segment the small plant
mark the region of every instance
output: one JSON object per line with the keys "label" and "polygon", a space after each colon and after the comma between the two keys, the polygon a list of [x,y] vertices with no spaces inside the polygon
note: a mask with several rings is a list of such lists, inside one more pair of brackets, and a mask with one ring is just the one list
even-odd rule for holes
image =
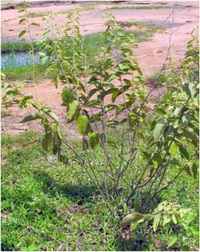
{"label": "small plant", "polygon": [[[156,207],[152,213],[148,214],[143,214],[136,212],[134,212],[124,217],[120,224],[122,230],[129,227],[131,232],[135,232],[139,225],[143,225],[143,232],[147,234],[154,232],[163,232],[168,236],[164,239],[166,244],[161,245],[164,247],[171,248],[175,248],[177,247],[184,251],[196,249],[195,245],[191,244],[191,240],[198,240],[199,233],[197,226],[197,216],[191,213],[192,210],[188,208],[183,208],[175,202],[171,201],[163,201]],[[178,234],[181,233],[181,236]]]}
{"label": "small plant", "polygon": [[[22,121],[23,123],[33,120],[40,120],[45,132],[42,142],[42,146],[47,153],[51,152],[58,156],[58,160],[67,165],[68,160],[67,153],[73,153],[76,161],[82,168],[82,172],[87,176],[88,180],[95,185],[111,214],[121,218],[137,207],[141,213],[134,213],[125,217],[121,223],[122,228],[132,221],[132,231],[142,222],[153,221],[153,231],[157,232],[159,225],[165,226],[176,218],[181,219],[179,224],[186,228],[181,222],[182,215],[178,208],[174,214],[174,218],[168,216],[173,205],[164,203],[158,206],[157,210],[152,211],[158,203],[158,195],[172,185],[184,171],[190,177],[197,178],[198,172],[197,159],[198,155],[198,91],[199,87],[198,80],[198,52],[193,43],[196,43],[195,36],[188,44],[188,50],[179,75],[171,75],[177,86],[168,87],[168,92],[161,97],[162,103],[155,106],[154,115],[150,117],[148,111],[148,100],[155,87],[154,85],[149,91],[144,84],[145,80],[131,48],[135,41],[134,37],[125,37],[113,16],[107,16],[107,28],[105,32],[106,42],[92,62],[88,62],[85,50],[85,42],[80,33],[79,24],[79,16],[77,11],[70,11],[67,16],[68,20],[63,30],[51,23],[44,29],[43,40],[39,41],[38,45],[42,50],[40,54],[47,65],[47,72],[52,74],[55,87],[63,84],[62,97],[62,104],[66,109],[66,123],[74,122],[81,137],[82,145],[81,151],[72,144],[59,124],[59,118],[53,113],[52,109],[33,99],[33,95],[23,95],[19,90],[19,86],[13,86],[3,83],[4,88],[8,90],[3,98],[5,105],[16,103],[22,108],[31,106],[35,109],[35,113],[27,116]],[[110,138],[109,131],[114,128],[117,136]],[[174,173],[173,178],[167,179],[168,175],[173,169]],[[168,247],[176,244],[169,239]],[[24,30],[19,34],[22,36],[28,31]],[[34,49],[32,45],[33,61],[34,66]],[[52,39],[52,34],[60,35]],[[165,214],[161,219],[163,209]],[[164,216],[169,219],[164,221]],[[189,225],[188,230],[192,232]]]}

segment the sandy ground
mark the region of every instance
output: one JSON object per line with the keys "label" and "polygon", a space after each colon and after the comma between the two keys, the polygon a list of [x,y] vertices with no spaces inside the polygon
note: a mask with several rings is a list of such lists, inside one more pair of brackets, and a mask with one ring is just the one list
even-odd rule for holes
{"label": "sandy ground", "polygon": [[[144,42],[140,43],[134,47],[135,55],[146,77],[150,76],[155,73],[159,72],[168,55],[168,50],[170,46],[176,65],[183,59],[187,43],[187,42],[191,37],[190,33],[199,23],[199,19],[198,2],[189,1],[185,2],[176,2],[182,6],[174,8],[172,6],[173,2],[164,2],[172,7],[168,9],[136,9],[113,10],[112,12],[118,21],[125,21],[129,20],[136,21],[143,21],[153,23],[159,25],[164,25],[168,28],[163,32],[154,34],[152,41]],[[101,31],[105,29],[104,21],[102,15],[106,12],[108,5],[102,4],[96,4],[92,7],[91,5],[81,7],[82,9],[80,18],[81,30],[82,34],[86,34]],[[56,90],[53,88],[50,80],[46,80],[38,84],[39,95],[40,99],[47,105],[53,108],[60,118],[63,124],[65,124],[65,120],[64,116],[66,108],[60,107],[61,102],[60,95],[62,86]],[[13,108],[9,110],[8,116],[2,118],[2,131],[8,133],[20,133],[26,131],[31,128],[34,130],[37,124],[33,122],[22,124],[19,123],[23,116],[32,112],[32,109],[28,109],[20,111],[16,108]],[[23,14],[11,9],[2,11],[1,20],[2,18],[2,40],[13,40],[18,39],[19,32],[23,29],[23,25],[18,24],[19,17]],[[65,4],[57,6],[56,5],[36,7],[28,8],[28,12],[43,13],[50,12],[59,13],[53,22],[63,27],[66,19],[64,12],[74,7],[74,5]],[[40,27],[36,27],[30,32],[35,40],[40,37],[42,27],[44,27],[45,21],[43,21],[41,17],[32,18],[32,21],[40,23]],[[34,95],[33,85],[29,84],[24,90],[25,93],[33,93]],[[131,2],[126,3],[118,3],[117,6],[126,5],[130,6],[136,3]],[[70,131],[72,135],[76,134],[72,126]],[[153,5],[162,3],[160,1],[158,2],[151,2]],[[75,6],[80,6],[77,3]]]}

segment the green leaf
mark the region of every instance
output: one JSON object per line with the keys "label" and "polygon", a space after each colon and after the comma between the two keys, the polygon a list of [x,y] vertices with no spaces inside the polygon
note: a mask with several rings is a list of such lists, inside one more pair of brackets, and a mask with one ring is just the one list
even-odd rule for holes
{"label": "green leaf", "polygon": [[189,224],[195,220],[196,219],[196,215],[192,214],[189,214],[188,216],[187,214],[186,223]]}
{"label": "green leaf", "polygon": [[161,217],[161,214],[156,214],[154,217],[153,226],[153,230],[154,232],[157,231],[157,227],[158,228]]}
{"label": "green leaf", "polygon": [[34,114],[30,114],[32,115],[25,116],[21,122],[22,123],[23,123],[34,120],[41,119],[42,118],[40,114],[36,113]]}
{"label": "green leaf", "polygon": [[18,13],[24,12],[26,10],[24,9],[20,9],[19,8]]}
{"label": "green leaf", "polygon": [[116,102],[115,101],[120,94],[121,96],[122,92],[120,90],[116,90],[118,91],[113,92],[112,97],[112,102]]}
{"label": "green leaf", "polygon": [[39,26],[41,25],[38,23],[34,23],[34,22],[29,25],[34,26],[40,27]]}
{"label": "green leaf", "polygon": [[169,153],[172,154],[176,154],[178,151],[178,146],[174,143],[176,142],[173,142],[170,147],[169,149]]}
{"label": "green leaf", "polygon": [[78,130],[79,134],[83,135],[87,135],[88,131],[87,133],[88,125],[88,120],[87,116],[83,115],[80,115],[78,118],[77,122]]}
{"label": "green leaf", "polygon": [[27,33],[27,31],[26,30],[22,30],[19,34],[18,36],[19,38],[23,36],[23,35]]}
{"label": "green leaf", "polygon": [[163,218],[163,226],[168,225],[166,224],[170,223],[171,219],[168,215],[164,215]]}
{"label": "green leaf", "polygon": [[193,163],[192,168],[193,177],[196,179],[197,178],[198,168],[198,167],[196,163]]}
{"label": "green leaf", "polygon": [[69,104],[68,112],[67,110],[67,114],[70,120],[71,118],[72,120],[72,118],[75,114],[77,112],[78,106],[79,105],[78,101],[74,100]]}
{"label": "green leaf", "polygon": [[65,87],[64,87],[61,94],[62,100],[64,104],[64,105],[68,105],[74,100],[73,91],[71,88]]}
{"label": "green leaf", "polygon": [[159,137],[161,132],[163,128],[164,124],[160,123],[157,123],[155,126],[155,127],[153,131],[153,135],[154,139],[160,138]]}
{"label": "green leaf", "polygon": [[184,156],[188,161],[189,159],[189,154],[187,150],[182,146],[179,146],[179,150],[183,157]]}
{"label": "green leaf", "polygon": [[[167,201],[164,201],[160,203],[159,204],[157,207],[158,211],[162,211],[165,207],[167,205]],[[161,161],[160,159],[159,161]]]}
{"label": "green leaf", "polygon": [[130,228],[131,231],[134,231],[137,227],[139,223],[136,221],[137,222],[132,222]]}
{"label": "green leaf", "polygon": [[99,138],[97,133],[93,132],[91,133],[89,133],[89,145],[91,149],[93,149],[97,146],[99,142]]}
{"label": "green leaf", "polygon": [[140,213],[135,212],[130,214],[129,214],[124,217],[121,221],[120,223],[120,227],[123,228],[127,227],[132,221],[134,222],[139,220],[143,218],[144,216],[144,215]]}
{"label": "green leaf", "polygon": [[19,20],[19,24],[20,24],[26,21],[26,20],[27,19],[23,18]]}
{"label": "green leaf", "polygon": [[189,229],[192,233],[193,234],[197,236],[199,236],[199,230],[194,226],[190,226]]}
{"label": "green leaf", "polygon": [[176,242],[178,238],[176,234],[174,234],[170,236],[168,242],[168,247],[172,247]]}
{"label": "green leaf", "polygon": [[24,251],[38,251],[38,247],[33,244],[32,244],[27,247],[23,247],[21,248],[23,252]]}
{"label": "green leaf", "polygon": [[172,221],[175,223],[173,224],[177,224],[177,219],[175,215],[172,215]]}

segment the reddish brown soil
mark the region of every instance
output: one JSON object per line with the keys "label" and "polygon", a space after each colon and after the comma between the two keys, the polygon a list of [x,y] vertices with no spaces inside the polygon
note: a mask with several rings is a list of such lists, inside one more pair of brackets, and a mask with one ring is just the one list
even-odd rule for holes
{"label": "reddish brown soil", "polygon": [[[128,9],[112,11],[118,21],[128,21],[126,20],[152,22],[158,25],[166,24],[169,27],[172,22],[172,28],[168,28],[164,32],[158,32],[154,34],[152,41],[144,42],[140,43],[134,47],[135,56],[144,72],[145,76],[149,76],[157,72],[159,72],[168,55],[169,45],[176,65],[183,59],[187,43],[187,42],[191,37],[190,33],[199,24],[198,17],[198,2],[188,1],[186,2],[177,2],[182,6],[173,10],[173,8],[165,9],[153,9],[149,10],[145,9]],[[31,129],[41,130],[41,128],[37,126],[37,122],[31,122],[24,124],[19,123],[25,114],[31,113],[33,109],[20,110],[17,108],[10,108],[8,112],[8,116],[2,117],[2,124],[3,132],[15,134]],[[62,121],[62,124],[65,124],[65,108],[60,106],[61,102],[60,94],[61,92],[62,86],[57,89],[54,88],[50,80],[45,80],[38,84],[38,88],[40,100],[47,105],[53,108]],[[108,5],[96,4],[94,9],[81,11],[80,24],[81,22],[81,32],[84,34],[100,31],[106,29],[102,17]],[[23,25],[18,25],[18,19],[22,14],[17,12],[17,10],[6,10],[2,12],[2,39],[17,39],[19,32],[23,29]],[[74,7],[74,5],[53,6],[28,8],[28,12],[55,12],[59,15],[55,18],[55,22],[61,26],[63,26],[65,22],[65,14],[60,13]],[[40,23],[40,28],[35,27],[31,32],[34,39],[40,37],[41,28],[44,26],[45,22],[39,17],[32,20]],[[76,128],[65,125],[66,130],[70,129],[69,133],[72,137],[76,135]],[[33,85],[29,84],[24,90],[25,93],[34,93]],[[164,2],[170,6],[174,2]],[[123,3],[123,5],[130,5],[135,3]],[[150,2],[153,4],[160,4],[160,2]],[[158,91],[158,89],[156,89],[155,96]],[[186,5],[190,5],[192,7],[187,7]],[[159,95],[162,89],[159,89]]]}

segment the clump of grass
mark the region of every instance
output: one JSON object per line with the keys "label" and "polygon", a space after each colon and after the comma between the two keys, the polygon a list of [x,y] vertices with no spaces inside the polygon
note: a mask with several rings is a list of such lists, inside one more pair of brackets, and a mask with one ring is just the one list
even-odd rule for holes
{"label": "clump of grass", "polygon": [[26,52],[30,50],[31,49],[31,45],[30,42],[23,40],[19,40],[21,41],[7,41],[2,43],[1,46],[1,52],[2,54],[6,53],[19,52]]}
{"label": "clump of grass", "polygon": [[51,13],[47,12],[37,13],[33,12],[29,12],[26,17],[30,18],[43,17],[48,15]]}
{"label": "clump of grass", "polygon": [[163,31],[164,28],[161,26],[155,25],[150,23],[142,22],[130,21],[132,20],[128,21],[120,21],[117,23],[123,27],[131,27],[133,25],[140,28],[147,28],[145,29],[151,32]]}
{"label": "clump of grass", "polygon": [[161,31],[164,29],[162,26],[160,26],[148,23],[142,22],[138,22],[130,21],[132,24],[138,27],[144,28],[143,27],[148,29],[152,31],[152,32]]}
{"label": "clump of grass", "polygon": [[144,5],[140,6],[118,6],[108,7],[108,9],[112,10],[116,10],[131,9],[148,9],[146,10],[155,9],[164,9],[171,8],[171,6],[165,5],[149,5],[143,6]]}
{"label": "clump of grass", "polygon": [[[3,70],[3,72],[6,76],[6,80],[32,80],[32,65],[26,65],[28,66],[24,66],[16,67],[18,66],[8,67]],[[35,80],[38,81],[41,79],[43,79],[45,76],[46,67],[42,64],[36,64],[35,67]]]}

